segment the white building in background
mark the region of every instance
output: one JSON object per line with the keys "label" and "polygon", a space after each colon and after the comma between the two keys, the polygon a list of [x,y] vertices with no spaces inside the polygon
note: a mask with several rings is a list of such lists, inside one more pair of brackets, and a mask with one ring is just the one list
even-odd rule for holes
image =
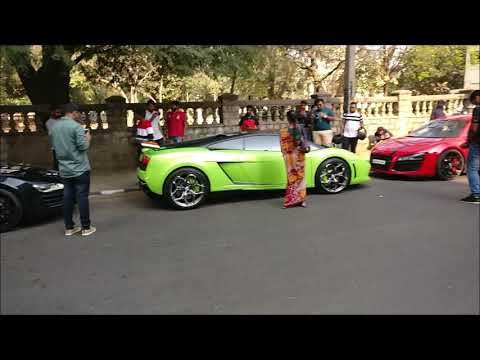
{"label": "white building in background", "polygon": [[478,51],[479,47],[474,48],[469,48],[466,53],[465,77],[464,78],[464,89],[473,90],[480,89],[480,63],[472,64],[472,56],[479,56],[473,51]]}

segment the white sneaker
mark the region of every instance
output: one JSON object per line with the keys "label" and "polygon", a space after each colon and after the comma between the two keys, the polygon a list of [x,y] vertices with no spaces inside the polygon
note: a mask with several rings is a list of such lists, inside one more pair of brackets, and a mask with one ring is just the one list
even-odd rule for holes
{"label": "white sneaker", "polygon": [[89,229],[87,229],[81,230],[82,234],[80,235],[84,236],[88,236],[96,232],[96,228],[91,226]]}
{"label": "white sneaker", "polygon": [[71,236],[78,233],[82,231],[81,227],[79,226],[77,226],[72,229],[66,229],[65,232],[65,236]]}

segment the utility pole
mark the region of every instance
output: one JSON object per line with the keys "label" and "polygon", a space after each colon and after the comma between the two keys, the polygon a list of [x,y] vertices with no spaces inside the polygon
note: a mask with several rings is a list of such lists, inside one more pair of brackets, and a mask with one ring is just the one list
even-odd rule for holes
{"label": "utility pole", "polygon": [[355,96],[355,59],[356,45],[346,45],[345,63],[344,84],[344,108],[343,106],[344,113],[349,113],[349,105],[351,101]]}

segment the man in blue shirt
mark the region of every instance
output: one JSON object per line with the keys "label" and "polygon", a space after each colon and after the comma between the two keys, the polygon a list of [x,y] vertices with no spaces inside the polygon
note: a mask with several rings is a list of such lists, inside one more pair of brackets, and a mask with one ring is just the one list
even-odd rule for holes
{"label": "man in blue shirt", "polygon": [[323,99],[315,100],[315,108],[313,116],[313,140],[315,144],[331,146],[332,143],[333,133],[331,129],[331,121],[335,120],[335,113],[330,109],[326,107]]}
{"label": "man in blue shirt", "polygon": [[[91,137],[90,133],[86,130],[77,122],[81,115],[76,104],[71,103],[64,106],[65,116],[60,119],[50,131],[50,139],[55,151],[59,165],[59,172],[64,184],[64,209],[65,235],[70,236],[81,232],[81,236],[87,236],[94,233],[96,229],[90,225],[89,208],[89,202],[88,198],[90,189],[90,165],[87,152],[89,148]],[[81,227],[75,226],[73,219],[73,211],[75,199],[77,199],[80,215]]]}

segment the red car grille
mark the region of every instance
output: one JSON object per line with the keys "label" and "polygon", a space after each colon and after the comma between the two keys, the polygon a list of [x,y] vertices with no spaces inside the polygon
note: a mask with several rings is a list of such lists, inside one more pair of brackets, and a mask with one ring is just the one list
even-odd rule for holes
{"label": "red car grille", "polygon": [[[378,155],[374,155],[372,154],[370,158],[370,163],[372,168],[374,169],[387,170],[392,160],[391,156]],[[380,164],[372,163],[373,158],[374,159],[383,160],[385,161],[385,164]]]}

